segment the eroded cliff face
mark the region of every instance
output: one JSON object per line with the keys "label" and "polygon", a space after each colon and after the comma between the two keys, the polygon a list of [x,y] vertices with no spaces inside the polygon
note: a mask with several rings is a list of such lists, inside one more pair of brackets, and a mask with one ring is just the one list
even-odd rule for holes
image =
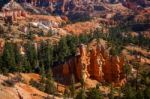
{"label": "eroded cliff face", "polygon": [[77,57],[75,59],[76,63],[75,61],[75,67],[76,71],[75,74],[78,79],[82,79],[83,77],[84,82],[88,77],[89,79],[90,75],[88,71],[89,61],[89,59],[87,55],[88,53],[86,48],[85,45],[80,45],[80,48],[79,46]]}
{"label": "eroded cliff face", "polygon": [[58,67],[54,69],[54,75],[61,75],[62,79],[63,78],[67,77],[65,78],[69,79],[69,76],[73,74],[77,80],[81,80],[82,78],[85,82],[88,78],[96,80],[100,82],[105,82],[114,84],[114,86],[120,86],[124,84],[125,82],[125,76],[123,72],[124,58],[119,56],[113,56],[109,55],[109,54],[103,46],[95,45],[97,46],[93,47],[89,50],[88,50],[86,45],[80,45],[77,52],[77,56],[76,57],[71,59],[63,65]]}
{"label": "eroded cliff face", "polygon": [[[88,20],[92,17],[95,16],[100,15],[96,12],[108,10],[108,7],[103,4],[105,3],[101,1],[103,0],[13,0],[11,1],[16,1],[21,4],[22,7],[28,12],[32,14],[49,14],[47,15],[54,13],[52,14],[67,16],[69,19],[74,20],[80,19],[85,20],[85,19]],[[7,3],[8,2],[4,2],[2,5],[2,6]],[[12,0],[8,0],[6,1],[10,1]]]}
{"label": "eroded cliff face", "polygon": [[104,59],[101,53],[101,49],[99,47],[91,49],[90,54],[90,65],[87,67],[89,67],[88,70],[90,74],[90,77],[95,79],[99,81],[102,81],[103,79],[104,73],[102,72],[102,68],[104,61]]}

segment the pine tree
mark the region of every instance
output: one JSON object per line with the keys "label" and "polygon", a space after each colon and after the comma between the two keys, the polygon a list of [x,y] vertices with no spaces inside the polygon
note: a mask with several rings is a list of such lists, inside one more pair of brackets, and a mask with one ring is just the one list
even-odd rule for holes
{"label": "pine tree", "polygon": [[68,99],[70,96],[70,90],[67,88],[65,88],[64,95],[63,99]]}
{"label": "pine tree", "polygon": [[14,72],[17,70],[16,67],[17,69],[16,64],[14,51],[14,47],[12,43],[10,43],[6,42],[5,45],[2,57],[2,61],[3,69],[4,72]]}
{"label": "pine tree", "polygon": [[55,86],[53,77],[51,68],[50,68],[47,74],[47,79],[45,85],[45,92],[49,94],[53,94],[53,96],[56,92],[56,87]]}
{"label": "pine tree", "polygon": [[[81,87],[84,89],[85,89],[85,81],[83,77],[83,71],[81,71],[81,79],[80,79]],[[82,65],[84,65],[83,63]],[[82,69],[84,69],[82,68]],[[82,67],[83,67],[83,66]]]}
{"label": "pine tree", "polygon": [[52,67],[50,66],[53,66],[54,60],[54,46],[50,45],[52,44],[47,44],[47,42],[43,42],[40,44],[40,48],[38,52],[38,57],[40,64],[41,65],[45,65],[45,69],[47,70]]}
{"label": "pine tree", "polygon": [[59,50],[58,45],[54,45],[53,48],[53,54],[54,60],[53,58],[54,63],[57,63],[59,60],[59,52],[58,54]]}
{"label": "pine tree", "polygon": [[136,91],[132,86],[131,88],[130,84],[126,84],[123,89],[123,95],[124,93],[123,99],[136,99]]}
{"label": "pine tree", "polygon": [[38,59],[35,47],[33,43],[32,42],[28,42],[27,47],[27,52],[26,50],[27,58],[28,62],[29,61],[32,68],[32,70],[34,70],[36,65],[37,65],[37,59]]}
{"label": "pine tree", "polygon": [[45,74],[45,69],[43,64],[42,67],[40,69],[41,80],[40,81],[41,83],[45,83],[45,79],[46,75]]}
{"label": "pine tree", "polygon": [[128,62],[124,65],[124,69],[123,67],[124,71],[125,75],[126,73],[126,78],[128,81],[128,76],[131,72],[131,68],[132,69]]}
{"label": "pine tree", "polygon": [[88,41],[88,37],[87,34],[81,34],[79,37],[80,44],[81,43],[88,43],[89,39]]}
{"label": "pine tree", "polygon": [[44,78],[45,76],[45,69],[43,63],[40,69],[40,76],[41,74]]}
{"label": "pine tree", "polygon": [[75,93],[75,79],[73,74],[72,73],[71,80],[71,84],[70,89],[71,95],[74,99]]}
{"label": "pine tree", "polygon": [[46,46],[47,46],[45,42],[41,42],[40,44],[40,48],[38,50],[38,60],[40,64],[41,65],[45,65],[46,61],[46,55],[47,57],[46,53],[47,49],[46,51]]}
{"label": "pine tree", "polygon": [[[2,67],[1,68],[4,74],[7,74],[9,72],[9,69],[10,68],[8,64],[8,59],[9,59],[10,55],[9,55],[9,52],[8,49],[6,49],[6,47],[4,48],[3,54],[1,58],[2,59]],[[6,45],[5,45],[6,46]]]}
{"label": "pine tree", "polygon": [[110,90],[109,99],[114,99],[114,89],[111,83],[110,88]]}
{"label": "pine tree", "polygon": [[42,67],[40,69],[40,73],[41,77],[40,82],[40,90],[44,92],[45,90],[45,86],[46,78],[44,65],[42,65]]}
{"label": "pine tree", "polygon": [[52,45],[48,44],[46,54],[46,59],[47,57],[46,61],[47,65],[48,68],[47,69],[52,68],[50,67],[53,66],[53,61],[54,63],[53,58],[53,49]]}
{"label": "pine tree", "polygon": [[78,44],[78,38],[75,36],[68,36],[66,37],[67,43],[67,44],[70,50],[70,54],[73,55],[75,55],[76,51],[76,48]]}
{"label": "pine tree", "polygon": [[19,49],[16,44],[14,47],[15,57],[15,59],[17,67],[17,71],[20,72],[22,72],[23,67],[22,66],[22,57],[24,57],[20,54]]}
{"label": "pine tree", "polygon": [[86,99],[87,98],[86,95],[85,89],[82,88],[82,90],[81,88],[77,95],[75,99]]}
{"label": "pine tree", "polygon": [[58,62],[59,60],[62,64],[64,62],[68,55],[69,57],[70,53],[70,50],[67,44],[66,39],[67,38],[62,38],[59,43],[58,46],[59,51],[57,52],[59,53],[58,56]]}
{"label": "pine tree", "polygon": [[136,86],[135,84],[136,88],[136,92],[137,91],[139,86],[138,87],[138,82],[140,69],[140,64],[137,62],[135,63],[137,72],[136,75]]}
{"label": "pine tree", "polygon": [[22,59],[22,72],[32,72],[32,68],[31,65],[26,56],[23,56]]}

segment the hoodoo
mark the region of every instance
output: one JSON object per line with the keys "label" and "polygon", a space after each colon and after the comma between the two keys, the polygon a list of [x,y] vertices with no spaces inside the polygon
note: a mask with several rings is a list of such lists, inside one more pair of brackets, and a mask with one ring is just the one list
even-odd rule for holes
{"label": "hoodoo", "polygon": [[3,13],[5,19],[9,17],[11,19],[14,21],[15,21],[20,18],[26,17],[27,15],[26,11],[21,7],[23,6],[19,6],[21,5],[13,0],[10,1],[10,2],[5,5],[4,5],[2,9]]}
{"label": "hoodoo", "polygon": [[[80,45],[78,49],[78,53],[76,57],[70,60],[63,65],[58,68],[56,68],[55,67],[54,72],[59,71],[59,73],[57,72],[56,76],[57,75],[61,75],[64,79],[68,77],[70,76],[68,75],[74,74],[77,80],[81,80],[82,78],[85,82],[88,78],[94,79],[100,82],[103,82],[114,83],[115,86],[120,86],[125,83],[125,76],[123,72],[123,68],[125,61],[124,63],[124,58],[119,56],[112,56],[108,54],[105,50],[107,50],[102,46],[94,46],[89,52],[87,49],[86,45],[82,45],[84,44]],[[61,70],[62,68],[62,72]]]}

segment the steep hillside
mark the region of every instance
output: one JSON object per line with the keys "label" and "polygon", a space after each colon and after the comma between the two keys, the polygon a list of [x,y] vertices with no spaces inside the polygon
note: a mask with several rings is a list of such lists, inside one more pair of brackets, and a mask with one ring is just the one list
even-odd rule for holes
{"label": "steep hillside", "polygon": [[1,9],[0,14],[0,98],[7,99],[150,99],[149,92],[150,94],[150,15],[149,0],[0,0],[0,5]]}
{"label": "steep hillside", "polygon": [[[47,93],[42,92],[37,89],[26,83],[25,82],[27,81],[27,77],[31,79],[33,79],[37,81],[38,80],[34,78],[37,76],[38,77],[40,76],[36,74],[20,74],[22,75],[17,74],[13,75],[11,74],[8,76],[0,75],[0,96],[4,98],[2,99],[43,99],[47,98],[50,99],[54,96],[50,95],[46,94]],[[55,99],[61,99],[63,98],[59,98],[55,96],[54,95]]]}

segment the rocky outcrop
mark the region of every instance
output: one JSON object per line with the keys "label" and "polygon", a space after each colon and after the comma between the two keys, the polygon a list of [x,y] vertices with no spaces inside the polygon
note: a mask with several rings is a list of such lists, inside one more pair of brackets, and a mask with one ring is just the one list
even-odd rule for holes
{"label": "rocky outcrop", "polygon": [[[39,90],[34,87],[33,87],[26,83],[27,82],[32,78],[36,78],[33,80],[38,81],[37,78],[39,78],[39,75],[37,74],[20,74],[24,77],[21,78],[26,82],[16,82],[16,80],[14,81],[11,79],[18,77],[18,76],[14,74],[10,74],[9,76],[0,75],[0,95],[1,99],[52,99],[54,97],[56,99],[62,99],[62,98],[48,94],[43,92]],[[7,84],[7,80],[8,81],[14,84],[14,86],[9,86],[9,84]]]}
{"label": "rocky outcrop", "polygon": [[[98,80],[96,81],[103,82],[114,83],[114,85],[119,85],[119,86],[123,84],[125,80],[125,76],[123,72],[124,60],[124,58],[119,56],[113,56],[109,55],[109,54],[103,46],[98,46],[100,45],[91,48],[90,51],[88,51],[86,46],[84,45],[80,45],[77,52],[77,56],[74,58],[65,63],[65,64],[54,69],[54,75],[61,75],[62,78],[65,78],[66,76],[67,80],[69,76],[73,74],[74,74],[77,80],[81,80],[82,79],[85,81],[90,78],[93,79]],[[62,72],[61,70],[62,68]],[[59,73],[58,71],[59,69]]]}
{"label": "rocky outcrop", "polygon": [[108,7],[104,4],[105,3],[101,1],[103,0],[13,0],[19,2],[26,11],[31,13],[34,14],[50,14],[54,13],[58,15],[65,15],[69,17],[69,19],[74,20],[88,20],[93,16],[97,16],[100,14],[97,12],[101,11],[108,10]]}
{"label": "rocky outcrop", "polygon": [[27,13],[26,12],[22,7],[22,6],[13,0],[10,1],[10,2],[3,6],[2,11],[3,11],[3,15],[5,20],[9,21],[11,20],[6,18],[10,17],[13,21],[15,21],[19,18],[20,19],[24,17],[24,18],[27,17]]}
{"label": "rocky outcrop", "polygon": [[77,55],[78,55],[75,60],[76,60],[75,64],[75,68],[76,70],[75,74],[78,79],[81,79],[86,80],[86,79],[90,77],[88,76],[90,76],[88,71],[89,59],[87,55],[88,53],[85,46],[84,45],[80,45],[79,50],[77,51],[79,51]]}
{"label": "rocky outcrop", "polygon": [[104,60],[104,59],[101,53],[101,50],[97,47],[96,49],[92,49],[90,55],[90,64],[88,70],[90,74],[90,78],[91,77],[99,81],[102,81],[103,79],[103,75],[104,75],[102,71],[102,67]]}

